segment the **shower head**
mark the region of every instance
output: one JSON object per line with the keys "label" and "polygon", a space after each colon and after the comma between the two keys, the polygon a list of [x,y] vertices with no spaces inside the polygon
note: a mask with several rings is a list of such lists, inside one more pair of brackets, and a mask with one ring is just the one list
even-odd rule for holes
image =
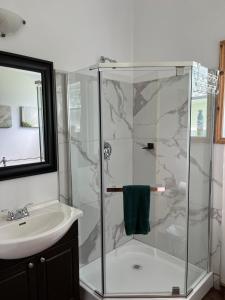
{"label": "shower head", "polygon": [[116,63],[117,61],[108,57],[102,56],[100,56],[99,63],[106,63],[104,62]]}

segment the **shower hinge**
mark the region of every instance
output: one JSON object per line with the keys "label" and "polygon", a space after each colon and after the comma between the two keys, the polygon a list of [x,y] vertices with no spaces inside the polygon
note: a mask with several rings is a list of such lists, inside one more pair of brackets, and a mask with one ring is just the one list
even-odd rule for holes
{"label": "shower hinge", "polygon": [[176,286],[175,286],[173,287],[172,288],[172,296],[176,296],[180,295],[180,288]]}
{"label": "shower hinge", "polygon": [[190,288],[187,293],[187,297],[188,296],[193,292],[193,288]]}
{"label": "shower hinge", "polygon": [[185,68],[182,66],[176,66],[176,76],[183,76],[185,72],[184,71]]}
{"label": "shower hinge", "polygon": [[99,297],[103,298],[103,294],[101,294],[98,290],[94,290],[94,293]]}

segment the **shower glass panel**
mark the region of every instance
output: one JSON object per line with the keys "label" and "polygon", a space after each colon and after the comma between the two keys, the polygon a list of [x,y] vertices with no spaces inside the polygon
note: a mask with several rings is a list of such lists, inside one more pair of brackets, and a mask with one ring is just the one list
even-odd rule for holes
{"label": "shower glass panel", "polygon": [[72,186],[71,184],[72,200],[72,205],[78,207],[84,212],[84,216],[79,222],[79,249],[80,277],[89,287],[102,293],[102,278],[101,269],[102,271],[101,260],[93,272],[85,272],[84,266],[88,265],[92,262],[102,257],[101,234],[101,222],[100,179],[99,124],[98,91],[98,82],[97,78],[98,74],[96,70],[91,72],[87,69],[70,74],[68,80],[68,87],[70,127],[70,150],[71,172]]}
{"label": "shower glass panel", "polygon": [[[149,67],[143,65],[111,64],[107,63],[70,74],[68,78],[68,88],[70,129],[71,183],[73,205],[83,210],[85,216],[79,220],[80,277],[82,285],[105,297],[161,297],[186,296],[209,271],[209,224],[211,169],[211,155],[213,128],[214,94],[217,79],[197,63],[159,63],[159,67],[149,63]],[[127,235],[124,226],[124,209],[122,188],[126,185],[147,185],[153,188],[151,192],[149,220],[150,224],[150,233]]]}
{"label": "shower glass panel", "polygon": [[[190,154],[189,194],[189,220],[188,224],[189,228],[188,233],[188,260],[189,264],[188,268],[187,287],[189,292],[196,284],[209,271],[209,240],[210,201],[211,187],[212,149],[213,128],[214,118],[214,111],[215,93],[209,93],[208,87],[211,83],[211,77],[208,71],[208,69],[201,66],[201,67],[192,69],[191,120]],[[191,273],[191,265],[193,269]]]}
{"label": "shower glass panel", "polygon": [[[185,294],[185,267],[187,236],[187,190],[183,188],[188,178],[188,156],[187,151],[189,143],[188,125],[190,88],[189,83],[192,68],[184,68],[182,75],[177,76],[177,71],[175,67],[165,67],[163,68],[136,68],[135,71],[131,69],[102,69],[101,78],[102,133],[103,141],[111,144],[112,150],[111,157],[103,162],[104,168],[104,187],[105,271],[105,285],[106,293],[113,294],[138,294],[171,295],[173,287],[179,287],[180,294]],[[108,187],[120,187],[133,184],[138,185],[162,186],[167,188],[165,192],[151,192],[150,215],[151,232],[146,235],[139,235],[127,236],[124,229],[123,204],[123,194],[119,192],[106,193]],[[144,149],[149,143],[153,144],[154,149]],[[185,149],[185,153],[180,155],[181,149]]]}

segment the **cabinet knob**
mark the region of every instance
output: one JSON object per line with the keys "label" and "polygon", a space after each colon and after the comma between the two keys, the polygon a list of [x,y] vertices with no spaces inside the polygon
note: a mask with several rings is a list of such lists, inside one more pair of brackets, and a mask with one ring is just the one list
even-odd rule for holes
{"label": "cabinet knob", "polygon": [[30,269],[34,268],[34,263],[31,263],[31,261],[28,265],[29,270]]}
{"label": "cabinet knob", "polygon": [[45,258],[43,257],[41,257],[40,260],[41,263],[44,263],[45,262]]}

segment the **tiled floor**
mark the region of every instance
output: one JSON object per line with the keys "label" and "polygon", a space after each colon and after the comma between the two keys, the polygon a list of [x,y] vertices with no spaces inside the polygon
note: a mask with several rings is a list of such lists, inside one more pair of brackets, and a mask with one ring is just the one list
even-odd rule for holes
{"label": "tiled floor", "polygon": [[205,300],[225,300],[225,288],[223,288],[219,291],[218,291],[214,289],[213,289],[202,299]]}

